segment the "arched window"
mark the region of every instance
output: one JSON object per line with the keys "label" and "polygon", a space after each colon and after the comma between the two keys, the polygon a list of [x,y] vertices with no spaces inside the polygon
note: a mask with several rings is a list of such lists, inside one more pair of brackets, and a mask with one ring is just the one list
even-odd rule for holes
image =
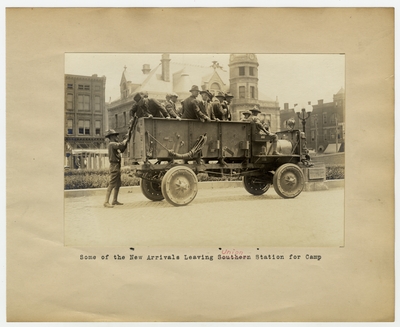
{"label": "arched window", "polygon": [[215,82],[211,84],[210,89],[212,91],[220,91],[221,89],[220,85],[217,83]]}

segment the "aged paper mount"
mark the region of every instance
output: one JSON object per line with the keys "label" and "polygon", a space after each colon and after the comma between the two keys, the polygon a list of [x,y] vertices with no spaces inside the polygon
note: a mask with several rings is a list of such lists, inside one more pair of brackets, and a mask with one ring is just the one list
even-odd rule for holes
{"label": "aged paper mount", "polygon": [[[7,321],[383,321],[392,321],[394,317],[394,282],[393,113],[393,10],[389,8],[348,9],[154,9],[7,9],[7,19],[7,94]],[[262,53],[346,53],[346,131],[345,246],[341,248],[287,248],[261,249],[266,252],[284,252],[285,256],[315,254],[323,259],[313,262],[299,261],[297,265],[288,259],[277,264],[259,261],[243,262],[208,261],[190,262],[101,260],[102,255],[132,255],[128,248],[82,248],[64,246],[63,213],[63,92],[64,56],[66,52],[177,52],[185,53],[235,52]],[[181,257],[206,254],[209,248],[163,248],[134,249],[146,255],[166,255],[180,252]],[[80,254],[99,256],[100,260],[80,261]],[[207,36],[205,44],[199,35]]]}

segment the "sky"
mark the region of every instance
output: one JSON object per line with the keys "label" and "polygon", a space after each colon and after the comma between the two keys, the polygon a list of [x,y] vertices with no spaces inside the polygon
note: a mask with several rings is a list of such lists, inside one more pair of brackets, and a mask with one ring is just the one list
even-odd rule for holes
{"label": "sky", "polygon": [[[258,70],[259,74],[259,92],[274,100],[277,96],[281,109],[287,102],[291,108],[296,103],[305,105],[309,101],[315,105],[320,98],[327,102],[332,102],[333,95],[339,91],[341,87],[345,88],[345,55],[339,54],[256,54],[259,62]],[[106,76],[106,101],[115,100],[120,96],[119,85],[125,65],[131,73],[142,75],[142,64],[149,64],[153,70],[160,62],[161,54],[145,53],[140,54],[116,53],[68,53],[65,57],[65,74]],[[215,59],[225,69],[229,71],[229,54],[169,54],[172,62],[209,67]]]}

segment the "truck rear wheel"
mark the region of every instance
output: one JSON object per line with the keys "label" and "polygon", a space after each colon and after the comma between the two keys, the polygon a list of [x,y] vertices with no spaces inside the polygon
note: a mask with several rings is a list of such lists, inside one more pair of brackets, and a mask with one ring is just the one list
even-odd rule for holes
{"label": "truck rear wheel", "polygon": [[164,197],[161,190],[161,182],[147,180],[142,178],[140,182],[140,184],[141,190],[144,196],[150,200],[155,201],[160,201],[164,199]]}
{"label": "truck rear wheel", "polygon": [[246,191],[251,194],[254,195],[261,195],[267,192],[270,187],[271,183],[270,181],[261,178],[257,176],[244,176],[243,179],[243,185]]}
{"label": "truck rear wheel", "polygon": [[274,188],[278,195],[284,198],[293,198],[299,195],[302,191],[304,187],[305,182],[304,176],[302,170],[298,166],[293,164],[288,163],[279,167],[276,171],[273,178],[273,182]]}
{"label": "truck rear wheel", "polygon": [[196,174],[189,168],[184,166],[177,166],[167,171],[162,180],[161,187],[162,193],[165,199],[171,204],[175,206],[183,206],[189,204],[196,197],[198,188],[197,184],[198,182]]}

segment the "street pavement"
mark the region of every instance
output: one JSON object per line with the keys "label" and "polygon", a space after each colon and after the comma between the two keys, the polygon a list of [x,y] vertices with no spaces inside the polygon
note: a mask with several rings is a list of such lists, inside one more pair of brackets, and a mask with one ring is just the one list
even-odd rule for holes
{"label": "street pavement", "polygon": [[164,200],[160,202],[153,202],[144,197],[140,192],[129,191],[120,193],[119,199],[124,205],[111,208],[103,208],[105,194],[77,197],[65,198],[65,246],[71,246],[202,246],[225,247],[229,246],[280,247],[290,246],[307,247],[322,247],[331,246],[338,247],[344,245],[344,188],[337,188],[329,190],[312,192],[303,192],[295,199],[284,199],[277,195],[272,187],[263,196],[253,196],[240,187],[219,189],[199,189],[197,196],[188,206],[174,207]]}

